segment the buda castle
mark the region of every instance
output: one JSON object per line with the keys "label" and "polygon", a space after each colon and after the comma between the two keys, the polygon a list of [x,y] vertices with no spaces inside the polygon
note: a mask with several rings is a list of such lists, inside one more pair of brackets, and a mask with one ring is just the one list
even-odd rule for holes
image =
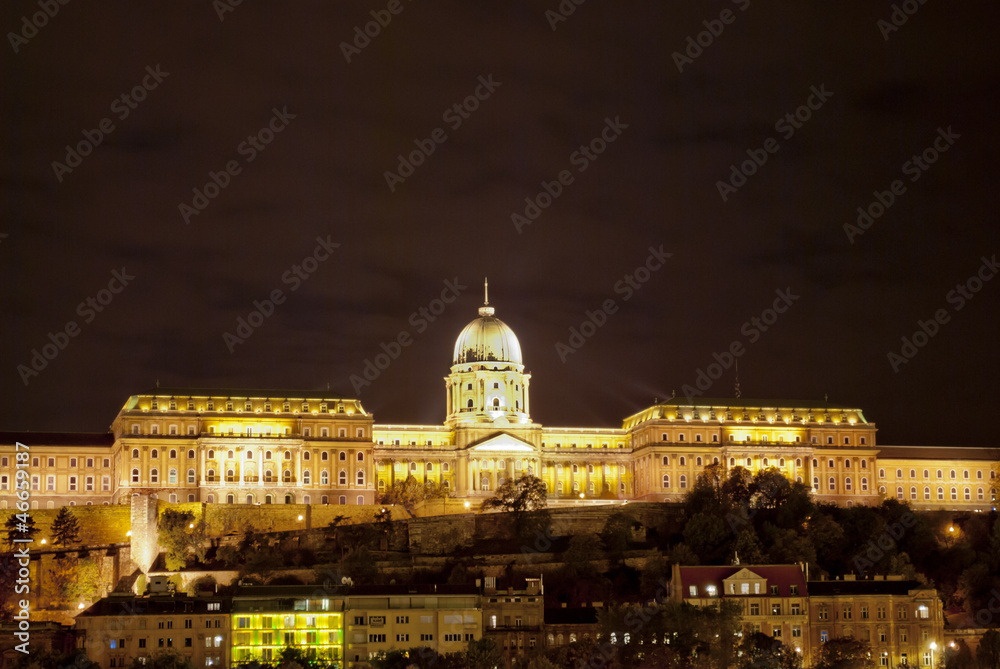
{"label": "buda castle", "polygon": [[479,503],[508,480],[531,474],[545,480],[550,505],[605,503],[612,500],[680,501],[706,465],[741,466],[753,472],[775,466],[790,480],[810,484],[817,502],[873,505],[888,497],[905,501],[915,508],[990,511],[996,502],[997,457],[986,449],[878,445],[875,426],[858,407],[805,400],[751,400],[739,398],[675,398],[649,406],[612,427],[548,427],[534,421],[530,413],[530,381],[515,332],[497,317],[488,299],[456,339],[450,372],[444,379],[445,419],[441,425],[378,424],[357,399],[324,392],[186,388],[158,388],[129,397],[114,419],[109,433],[0,433],[0,508],[14,508],[18,442],[25,444],[32,508],[125,503],[134,493],[152,493],[163,501],[238,504],[377,504],[379,494],[409,476],[443,485],[450,497]]}

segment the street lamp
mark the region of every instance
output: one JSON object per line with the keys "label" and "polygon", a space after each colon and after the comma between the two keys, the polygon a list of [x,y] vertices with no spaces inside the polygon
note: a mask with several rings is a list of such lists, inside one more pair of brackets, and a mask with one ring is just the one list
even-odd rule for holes
{"label": "street lamp", "polygon": [[934,655],[937,648],[936,641],[932,641],[929,646],[931,653],[931,669],[933,669],[934,665]]}

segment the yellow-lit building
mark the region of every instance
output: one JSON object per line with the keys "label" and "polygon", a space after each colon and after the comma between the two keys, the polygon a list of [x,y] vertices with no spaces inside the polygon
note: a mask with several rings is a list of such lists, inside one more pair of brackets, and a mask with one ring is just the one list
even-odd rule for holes
{"label": "yellow-lit building", "polygon": [[233,599],[231,614],[232,642],[232,661],[234,665],[246,662],[277,663],[284,648],[291,648],[300,651],[309,659],[324,659],[333,662],[342,662],[344,657],[344,597],[315,586],[265,586],[244,588]]}
{"label": "yellow-lit building", "polygon": [[706,465],[741,466],[754,472],[771,466],[780,469],[789,479],[811,485],[817,500],[845,505],[872,504],[893,496],[921,508],[990,511],[996,498],[997,456],[984,448],[878,446],[876,427],[858,407],[803,400],[750,400],[738,398],[673,398],[641,410],[614,427],[548,427],[534,421],[530,413],[530,383],[517,337],[487,302],[456,339],[449,374],[444,377],[444,422],[438,425],[377,424],[358,400],[327,392],[158,388],[130,397],[113,421],[111,435],[0,433],[0,508],[13,508],[18,440],[30,450],[31,508],[119,502],[136,492],[151,493],[168,502],[233,503],[373,504],[379,494],[409,476],[443,485],[453,497],[477,501],[493,495],[504,482],[530,473],[546,481],[551,505],[602,499],[680,501]]}

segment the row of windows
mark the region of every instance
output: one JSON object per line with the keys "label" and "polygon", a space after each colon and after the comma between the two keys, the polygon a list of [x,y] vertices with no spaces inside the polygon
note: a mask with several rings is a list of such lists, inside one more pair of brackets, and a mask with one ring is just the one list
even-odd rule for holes
{"label": "row of windows", "polygon": [[[175,459],[179,456],[177,449],[170,449],[166,451],[168,459]],[[320,455],[320,461],[330,461],[330,451],[322,451]],[[273,452],[266,449],[263,453],[263,460],[273,460]],[[160,459],[160,451],[154,448],[150,452],[150,459]],[[139,448],[133,448],[131,454],[132,459],[139,459],[141,456]],[[188,449],[187,457],[190,461],[196,458],[195,449]],[[210,449],[207,453],[207,459],[212,460],[216,459],[216,451]],[[340,451],[338,457],[339,461],[346,461],[348,457],[346,451]],[[311,458],[310,451],[302,451],[302,459],[308,462]],[[282,458],[287,461],[292,459],[292,452],[285,450]],[[356,456],[356,460],[360,462],[365,461],[364,452],[359,451]],[[229,461],[235,459],[233,450],[228,450],[226,457]],[[246,460],[253,460],[253,450],[247,450],[246,455]]]}
{"label": "row of windows", "polygon": [[[76,457],[70,457],[69,462],[69,468],[78,468],[81,461],[85,462],[85,467],[91,469],[95,468],[96,458],[89,457],[84,459],[80,459]],[[0,467],[10,467],[10,458],[4,455],[0,460]],[[46,460],[46,466],[52,468],[56,466],[56,461],[55,457],[48,457]],[[33,457],[30,465],[34,468],[40,468],[40,457]],[[110,458],[101,458],[102,468],[110,468]]]}
{"label": "row of windows", "polygon": [[[253,494],[247,494],[245,498],[245,503],[249,505],[258,504],[258,498]],[[263,504],[271,504],[275,502],[275,498],[272,494],[268,493],[263,496]],[[225,504],[236,504],[236,495],[232,493],[226,495]],[[284,496],[284,503],[289,504],[295,503],[294,496],[289,493]],[[328,495],[323,495],[320,499],[320,504],[325,505],[330,504],[330,499]],[[347,495],[340,495],[337,503],[341,505],[347,505]],[[366,504],[364,495],[358,495],[356,498],[356,504],[362,505]],[[210,504],[215,503],[215,494],[208,494],[205,502]],[[312,504],[310,495],[304,495],[301,503],[307,505]],[[169,501],[175,504],[178,500],[176,494],[171,494]],[[189,493],[188,498],[188,502],[194,502],[194,495]]]}
{"label": "row of windows", "polygon": [[[923,499],[927,501],[932,499],[932,488],[926,485],[923,489]],[[909,492],[909,498],[912,500],[918,500],[918,488],[915,486],[911,486]],[[963,490],[963,497],[965,501],[971,501],[972,497],[972,489],[966,486]],[[938,487],[936,491],[937,501],[945,500],[945,487]],[[985,496],[984,489],[980,487],[976,489],[976,499],[979,501],[985,501]],[[958,500],[958,488],[950,487],[950,498],[953,502]],[[904,487],[898,486],[896,490],[896,497],[900,500],[904,500]],[[991,500],[995,500],[995,491],[991,490]],[[884,493],[884,487],[879,490]]]}
{"label": "row of windows", "polygon": [[[75,492],[79,491],[79,476],[68,476],[68,491]],[[95,476],[86,476],[84,479],[84,491],[91,492],[95,491]],[[46,491],[56,491],[56,478],[53,474],[46,476]],[[111,480],[110,476],[101,476],[101,490],[108,493],[111,489]],[[36,491],[40,491],[41,479],[39,475],[33,475],[31,478],[31,490]],[[7,475],[2,475],[0,478],[0,490],[9,490],[9,479]]]}
{"label": "row of windows", "polygon": [[[178,404],[176,400],[172,399],[162,408],[172,410],[177,410]],[[254,405],[252,401],[245,400],[242,405],[244,411],[254,411]],[[231,400],[226,400],[224,406],[226,411],[234,411],[235,403]],[[159,400],[153,398],[149,407],[153,410],[161,409]],[[268,412],[272,412],[273,404],[269,401],[263,402],[263,411]],[[286,401],[282,403],[282,412],[291,412],[291,402]],[[211,411],[215,410],[215,404],[214,400],[208,400],[204,409]],[[319,413],[328,413],[328,404],[324,402],[319,404]],[[311,406],[309,402],[302,402],[300,406],[303,412],[309,412]],[[186,402],[187,410],[195,410],[195,401],[191,399]],[[336,407],[336,413],[345,413],[345,408],[342,403],[338,403]],[[331,409],[330,413],[334,413]]]}
{"label": "row of windows", "polygon": [[[976,480],[984,480],[984,472],[981,470],[976,470]],[[916,469],[909,469],[909,478],[913,479],[917,478]],[[970,470],[963,470],[963,475],[962,477],[965,481],[970,479]],[[925,479],[930,479],[930,470],[924,469],[921,476]],[[957,478],[957,472],[953,468],[949,473],[949,478],[953,480]],[[939,469],[936,472],[936,479],[944,479],[943,470]],[[896,479],[903,478],[903,469],[896,469]],[[879,469],[879,477],[885,479],[885,469]],[[990,471],[990,479],[996,479],[996,471]]]}
{"label": "row of windows", "polygon": [[[409,472],[417,472],[421,469],[417,462],[411,462],[409,465]],[[393,466],[393,470],[398,473],[402,471],[405,463],[395,462]],[[428,462],[424,466],[424,470],[428,472],[434,471],[434,463]],[[440,465],[441,471],[446,472],[450,472],[450,464],[446,462]],[[385,471],[385,462],[378,462],[378,471]],[[516,464],[516,470],[521,470],[521,464],[519,460]],[[505,467],[498,467],[499,469],[503,469]]]}
{"label": "row of windows", "polygon": [[[254,426],[242,426],[241,430],[237,432],[235,426],[229,426],[228,435],[242,435],[251,436],[255,434],[260,434],[266,436],[272,436],[276,433],[272,426],[267,426],[258,431]],[[171,423],[167,428],[167,435],[176,436],[180,434],[180,426]],[[330,438],[330,427],[320,427],[319,436],[323,438]],[[138,422],[131,425],[131,434],[136,435],[141,434],[141,426]],[[194,436],[198,433],[195,425],[187,425],[186,432],[187,436]],[[154,423],[150,425],[150,435],[160,435],[160,426]],[[212,425],[208,427],[208,434],[224,434],[224,430],[219,430],[217,426]],[[312,437],[312,427],[304,427],[302,431],[302,437]],[[347,438],[347,428],[338,428],[338,438]],[[356,428],[356,438],[365,438],[364,428]],[[279,428],[278,434],[291,435],[290,427]]]}
{"label": "row of windows", "polygon": [[[171,484],[178,484],[178,470],[172,468],[168,470],[166,483]],[[149,470],[149,480],[151,484],[160,483],[160,475],[157,467]],[[226,481],[231,483],[239,482],[240,478],[233,469],[226,469]],[[131,478],[132,484],[139,484],[141,480],[141,473],[139,468],[132,468]],[[329,472],[325,469],[320,472],[319,481],[320,485],[328,485],[330,479]],[[264,482],[278,482],[278,479],[271,470],[265,470],[263,478]],[[281,477],[281,483],[292,483],[294,479],[290,470],[284,470]],[[347,485],[348,475],[347,470],[340,470],[338,477],[338,485]],[[193,485],[196,481],[196,470],[190,467],[187,471],[187,483]],[[359,470],[356,474],[356,485],[365,485],[365,470]],[[302,483],[308,485],[312,483],[312,473],[307,470],[302,473]],[[216,482],[216,469],[208,469],[206,478],[207,482]],[[251,472],[245,474],[243,480],[255,475]],[[75,490],[73,481],[76,477],[71,477],[71,490]]]}

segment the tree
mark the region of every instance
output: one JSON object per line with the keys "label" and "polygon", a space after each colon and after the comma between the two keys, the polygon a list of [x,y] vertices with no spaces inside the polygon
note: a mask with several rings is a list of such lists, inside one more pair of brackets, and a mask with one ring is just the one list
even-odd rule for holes
{"label": "tree", "polygon": [[684,541],[703,562],[710,564],[718,560],[721,556],[721,549],[728,536],[723,519],[717,515],[701,512],[692,515],[686,524],[683,533]]}
{"label": "tree", "polygon": [[159,519],[159,541],[166,549],[166,566],[169,571],[184,568],[189,554],[193,553],[198,560],[204,560],[206,551],[206,528],[203,520],[195,520],[194,514],[188,511],[178,511],[168,508]]}
{"label": "tree", "polygon": [[979,665],[980,669],[1000,669],[1000,633],[996,629],[992,629],[983,634],[979,645],[976,652],[976,658]]}
{"label": "tree", "polygon": [[870,644],[850,637],[835,637],[822,644],[817,662],[814,665],[814,669],[875,669],[877,663],[872,659]]}
{"label": "tree", "polygon": [[633,526],[637,524],[636,520],[630,515],[624,512],[615,512],[608,517],[599,535],[604,550],[609,560],[620,565],[624,559]]}
{"label": "tree", "polygon": [[194,669],[191,660],[172,650],[161,650],[149,657],[136,656],[129,665],[129,669]]}
{"label": "tree", "polygon": [[350,552],[341,562],[341,569],[345,575],[352,579],[355,584],[372,584],[379,573],[375,562],[375,559],[365,546],[359,546]]}
{"label": "tree", "polygon": [[476,640],[469,641],[465,656],[466,666],[470,669],[494,669],[505,666],[505,659],[503,653],[493,640],[487,637]]}
{"label": "tree", "polygon": [[549,526],[549,516],[545,510],[547,503],[547,489],[543,480],[530,474],[511,481],[507,481],[499,487],[494,497],[483,502],[481,510],[498,510],[506,514],[509,529],[512,539],[525,540],[532,537],[536,531],[542,531]]}
{"label": "tree", "polygon": [[972,653],[970,649],[964,640],[960,639],[956,643],[955,647],[946,647],[944,653],[945,669],[975,669],[975,663]]}
{"label": "tree", "polygon": [[27,513],[16,513],[9,515],[5,523],[5,527],[7,534],[7,542],[10,547],[15,546],[15,539],[26,539],[33,542],[35,535],[40,531],[37,527],[33,516]]}
{"label": "tree", "polygon": [[434,481],[420,482],[413,474],[409,474],[405,480],[398,480],[379,497],[379,502],[383,504],[399,504],[413,514],[417,504],[429,499],[444,498],[448,496],[448,490]]}
{"label": "tree", "polygon": [[53,546],[62,547],[73,545],[79,543],[79,524],[74,514],[69,511],[69,507],[63,506],[58,513],[51,526],[51,542]]}
{"label": "tree", "polygon": [[761,667],[767,667],[771,669],[799,669],[801,665],[801,658],[793,649],[783,645],[780,641],[760,632],[753,632],[744,636],[738,648],[736,669],[757,669]]}

